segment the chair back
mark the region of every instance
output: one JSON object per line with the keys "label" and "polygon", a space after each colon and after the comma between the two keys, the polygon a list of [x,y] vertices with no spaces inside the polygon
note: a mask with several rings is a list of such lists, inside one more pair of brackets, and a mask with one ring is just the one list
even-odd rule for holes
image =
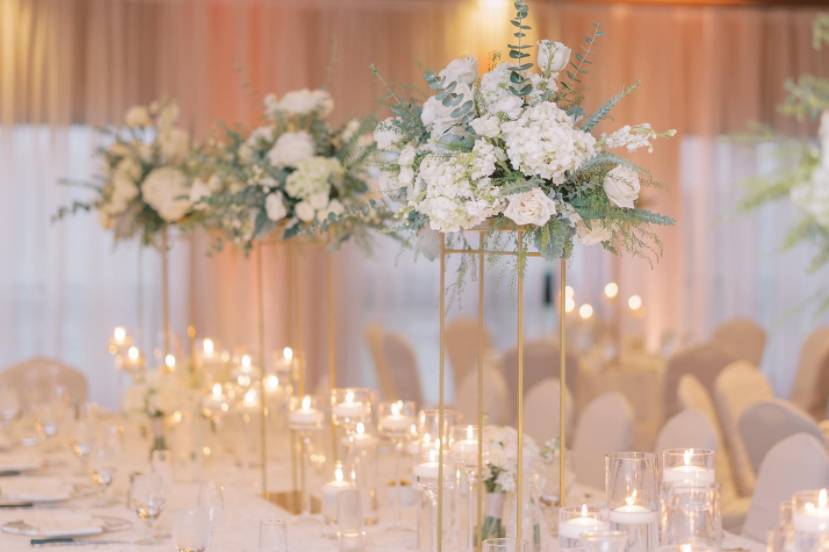
{"label": "chair back", "polygon": [[677,398],[678,385],[682,377],[687,374],[693,374],[707,391],[712,395],[715,380],[721,371],[736,359],[716,345],[711,343],[705,343],[678,352],[668,359],[665,381],[664,396],[664,415],[668,418],[681,410]]}
{"label": "chair back", "polygon": [[762,363],[763,354],[767,338],[766,333],[760,326],[750,319],[736,318],[722,323],[716,328],[712,337],[712,342],[738,360],[746,360],[759,367]]}
{"label": "chair back", "polygon": [[[543,380],[533,386],[525,396],[525,432],[534,438],[538,444],[542,445],[560,434],[560,395],[561,387],[558,378],[549,377]],[[565,423],[566,437],[570,435],[574,408],[574,400],[569,390],[565,388]]]}
{"label": "chair back", "polygon": [[56,359],[39,356],[11,365],[0,373],[0,386],[8,386],[16,391],[24,404],[39,403],[59,398],[66,400],[70,404],[77,406],[84,404],[88,397],[88,383],[85,375],[78,370],[67,365]]}
{"label": "chair back", "polygon": [[769,399],[761,401],[747,409],[739,419],[739,431],[748,456],[753,468],[757,473],[763,460],[770,449],[779,442],[791,435],[801,433],[810,434],[822,442],[824,438],[820,426],[808,415],[787,401],[779,399]]}
{"label": "chair back", "polygon": [[449,322],[446,328],[446,351],[452,370],[453,380],[457,389],[467,375],[476,371],[478,354],[485,355],[491,348],[491,338],[489,332],[485,326],[481,335],[479,335],[478,320],[467,317],[460,317]]}
{"label": "chair back", "polygon": [[658,435],[655,447],[656,454],[660,455],[663,450],[671,448],[699,448],[720,451],[717,433],[707,416],[699,410],[683,410],[668,420]]}
{"label": "chair back", "polygon": [[385,330],[381,325],[375,323],[368,325],[365,329],[364,336],[375,368],[376,378],[382,397],[387,400],[394,400],[396,390],[394,382],[385,354],[383,341]]}
{"label": "chair back", "polygon": [[799,491],[829,487],[829,456],[824,445],[810,434],[796,434],[786,438],[772,447],[760,465],[755,491],[742,532],[743,536],[759,542],[765,542],[768,531],[778,524],[780,504],[790,498]]}
{"label": "chair back", "polygon": [[583,485],[597,489],[603,489],[605,482],[605,456],[608,452],[630,450],[632,446],[633,436],[633,410],[623,395],[617,392],[608,392],[588,403],[578,421],[572,448],[573,464],[577,481]]}
{"label": "chair back", "polygon": [[[546,378],[552,377],[558,378],[560,371],[560,351],[557,343],[546,339],[526,341],[524,352],[524,388],[525,392]],[[511,396],[515,397],[517,390],[518,358],[517,347],[513,347],[504,353],[501,359],[501,371],[504,375],[509,386]],[[568,352],[566,359],[566,385],[573,394],[577,393],[578,357]]]}
{"label": "chair back", "polygon": [[793,390],[790,396],[790,400],[803,410],[814,417],[819,418],[829,399],[829,327],[817,329],[809,335],[803,344],[800,351]]}
{"label": "chair back", "polygon": [[[513,399],[509,392],[508,386],[504,377],[493,363],[486,363],[484,367],[484,413],[487,419],[487,424],[498,425],[511,425],[514,417],[513,406]],[[455,406],[461,412],[466,423],[476,424],[478,419],[478,387],[477,370],[467,374],[460,384],[455,393]]]}
{"label": "chair back", "polygon": [[755,474],[739,431],[738,420],[747,409],[761,401],[773,398],[773,390],[763,374],[747,361],[737,361],[726,367],[718,377],[715,384],[714,401],[729,449],[732,468],[739,493],[744,496],[750,496],[754,491]]}
{"label": "chair back", "polygon": [[387,395],[386,398],[396,398],[413,401],[418,405],[422,405],[422,394],[416,356],[413,348],[403,336],[390,332],[386,332],[383,337],[383,350],[394,391],[392,395]]}

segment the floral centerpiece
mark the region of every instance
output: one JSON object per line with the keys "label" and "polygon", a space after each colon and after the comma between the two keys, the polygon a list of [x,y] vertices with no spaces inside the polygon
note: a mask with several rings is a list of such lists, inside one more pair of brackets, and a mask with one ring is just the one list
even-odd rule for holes
{"label": "floral centerpiece", "polygon": [[211,178],[229,183],[221,192],[205,194],[202,200],[211,219],[235,242],[249,249],[254,241],[275,233],[279,239],[288,239],[301,234],[310,235],[330,234],[333,241],[338,242],[361,233],[365,226],[380,221],[371,203],[367,179],[368,162],[373,151],[371,136],[372,122],[352,120],[336,129],[326,121],[334,106],[332,98],[325,90],[303,90],[289,92],[279,99],[271,94],[264,99],[265,124],[246,133],[228,129],[223,140],[214,141],[205,156]]}
{"label": "floral centerpiece", "polygon": [[[647,171],[616,155],[613,150],[652,149],[652,141],[661,136],[673,135],[675,131],[657,132],[647,123],[623,127],[608,134],[595,134],[596,127],[636,85],[630,85],[590,115],[585,114],[580,82],[587,70],[592,47],[602,33],[597,27],[571,61],[571,49],[559,42],[541,40],[536,47],[523,41],[530,27],[524,23],[529,11],[523,0],[517,0],[513,20],[515,44],[509,44],[509,62],[499,62],[496,55],[490,69],[480,77],[477,61],[473,57],[456,58],[438,73],[426,71],[424,79],[434,94],[424,101],[402,98],[389,86],[393,116],[382,121],[374,132],[382,174],[381,188],[396,207],[397,216],[414,232],[427,228],[446,234],[479,228],[485,222],[519,227],[531,237],[536,248],[547,258],[568,258],[576,238],[583,244],[601,244],[614,251],[621,247],[639,254],[659,253],[659,239],[647,225],[671,223],[669,218],[637,207],[641,186],[652,181]],[[530,61],[532,48],[536,50],[535,63]]]}
{"label": "floral centerpiece", "polygon": [[[807,74],[785,84],[788,95],[780,110],[800,121],[807,119],[819,119],[818,143],[779,136],[767,129],[751,135],[751,140],[773,141],[777,146],[784,166],[774,172],[751,179],[748,183],[749,193],[743,202],[743,209],[750,210],[772,201],[788,199],[800,209],[801,217],[784,238],[784,249],[789,249],[803,243],[809,243],[814,247],[815,253],[809,268],[813,272],[819,271],[829,263],[829,79]],[[816,19],[813,28],[813,45],[816,50],[829,41],[829,15],[822,15]],[[819,290],[818,313],[829,308],[829,291],[825,287]]]}
{"label": "floral centerpiece", "polygon": [[122,400],[122,407],[125,412],[144,417],[149,421],[152,434],[152,440],[151,451],[168,449],[168,444],[165,437],[165,420],[186,408],[191,397],[191,391],[176,372],[171,373],[162,367],[151,373],[143,380],[135,381],[125,393]]}
{"label": "floral centerpiece", "polygon": [[77,201],[60,209],[54,217],[59,219],[79,211],[96,211],[103,227],[112,230],[117,241],[139,236],[143,245],[163,247],[167,228],[186,225],[196,219],[190,196],[192,185],[188,163],[190,152],[190,135],[178,125],[179,109],[175,103],[154,102],[148,106],[136,106],[127,110],[123,127],[107,127],[102,130],[109,143],[98,150],[102,160],[102,175],[98,181],[88,186],[94,190],[96,197],[89,201]]}

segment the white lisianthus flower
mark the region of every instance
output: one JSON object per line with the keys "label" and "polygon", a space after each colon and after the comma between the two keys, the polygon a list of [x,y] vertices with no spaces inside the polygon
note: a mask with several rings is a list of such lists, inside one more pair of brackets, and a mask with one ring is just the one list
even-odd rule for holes
{"label": "white lisianthus flower", "polygon": [[468,101],[473,100],[473,93],[471,87],[462,83],[458,83],[453,92],[462,96],[456,104],[448,106],[444,105],[442,101],[433,96],[427,99],[423,106],[421,114],[421,120],[426,127],[430,132],[433,138],[438,138],[451,128],[458,124],[459,119],[453,116],[452,112]]}
{"label": "white lisianthus flower", "polygon": [[184,173],[174,167],[162,167],[151,171],[144,181],[142,187],[143,198],[159,215],[163,219],[168,222],[174,222],[182,218],[190,208],[189,191],[189,182]]}
{"label": "white lisianthus flower", "polygon": [[268,158],[271,164],[276,167],[296,166],[301,162],[313,156],[315,151],[315,145],[311,134],[306,131],[300,131],[296,132],[288,132],[281,135],[276,141],[274,145],[268,153]]}
{"label": "white lisianthus flower", "polygon": [[111,184],[111,190],[109,198],[109,203],[106,208],[108,214],[113,215],[124,211],[131,200],[138,196],[139,190],[137,183],[142,171],[140,163],[135,159],[131,157],[124,157],[116,166],[112,173]]}
{"label": "white lisianthus flower", "polygon": [[480,91],[484,101],[484,106],[489,114],[505,113],[510,119],[514,119],[520,115],[523,103],[523,99],[509,91],[511,70],[509,63],[504,62],[495,67],[492,71],[485,73],[481,79],[480,86]]}
{"label": "white lisianthus flower", "polygon": [[551,41],[545,39],[538,42],[537,62],[540,69],[541,73],[548,77],[563,70],[568,64],[571,53],[571,49],[560,42]]}
{"label": "white lisianthus flower", "polygon": [[552,102],[543,102],[526,108],[518,119],[502,123],[501,129],[507,148],[507,154],[513,167],[527,175],[538,176],[555,184],[561,184],[567,179],[567,174],[576,170],[586,161],[595,155],[596,140],[591,134],[575,128],[573,119]]}
{"label": "white lisianthus flower", "polygon": [[821,165],[814,170],[811,181],[805,182],[793,188],[789,194],[793,202],[811,216],[822,226],[829,228],[829,169]]}
{"label": "white lisianthus flower", "polygon": [[390,117],[380,122],[376,127],[373,133],[374,140],[379,150],[387,150],[392,149],[401,142],[405,138],[397,125],[395,117]]}
{"label": "white lisianthus flower", "polygon": [[176,161],[182,159],[187,155],[189,148],[189,135],[187,131],[176,127],[172,127],[163,130],[159,133],[158,140],[162,156],[166,161]]}
{"label": "white lisianthus flower", "polygon": [[270,117],[276,112],[281,112],[291,116],[303,116],[315,113],[323,118],[330,114],[333,109],[333,100],[328,92],[321,90],[314,90],[302,89],[286,93],[277,104],[273,104],[273,99],[269,102],[266,96],[266,111]]}
{"label": "white lisianthus flower", "polygon": [[146,107],[142,106],[133,106],[126,112],[125,119],[127,126],[135,128],[139,128],[146,127],[151,125],[151,121],[149,113]]}
{"label": "white lisianthus flower", "polygon": [[321,222],[326,221],[332,213],[336,218],[344,212],[344,206],[339,200],[335,199],[330,201],[326,207],[322,209],[317,211],[317,219]]}
{"label": "white lisianthus flower", "polygon": [[505,159],[505,154],[501,149],[484,140],[479,139],[475,143],[471,154],[470,177],[475,180],[490,176],[495,172],[497,161]]}
{"label": "white lisianthus flower", "polygon": [[453,59],[438,75],[444,79],[444,86],[454,82],[470,86],[474,83],[478,75],[477,61],[473,56]]}
{"label": "white lisianthus flower", "polygon": [[308,158],[298,163],[296,170],[288,176],[286,180],[285,189],[288,195],[295,198],[307,198],[313,195],[322,194],[328,197],[332,185],[338,186],[346,171],[337,158],[329,158],[317,156]]}
{"label": "white lisianthus flower", "polygon": [[609,200],[618,207],[627,208],[634,208],[634,204],[640,193],[640,184],[638,172],[634,169],[625,165],[618,165],[611,170],[606,175],[603,182],[603,188]]}
{"label": "white lisianthus flower", "polygon": [[265,205],[266,203],[266,212],[268,219],[274,222],[278,222],[287,216],[287,209],[284,202],[283,195],[281,192],[276,192],[267,195]]}
{"label": "white lisianthus flower", "polygon": [[295,206],[295,214],[297,218],[301,221],[306,222],[310,222],[314,220],[315,216],[315,209],[311,206],[310,202],[306,200],[299,203]]}
{"label": "white lisianthus flower", "polygon": [[500,134],[500,122],[496,115],[484,115],[484,116],[474,119],[470,122],[470,125],[480,137],[495,138]]}
{"label": "white lisianthus flower", "polygon": [[583,221],[576,225],[576,230],[579,240],[583,245],[588,246],[597,244],[608,241],[612,238],[612,231],[598,220],[592,220],[589,229]]}
{"label": "white lisianthus flower", "polygon": [[542,226],[546,224],[550,218],[556,214],[556,205],[555,201],[551,199],[539,188],[534,188],[528,191],[511,195],[507,197],[509,203],[503,214],[514,222],[519,225],[526,225],[530,224],[538,226]]}

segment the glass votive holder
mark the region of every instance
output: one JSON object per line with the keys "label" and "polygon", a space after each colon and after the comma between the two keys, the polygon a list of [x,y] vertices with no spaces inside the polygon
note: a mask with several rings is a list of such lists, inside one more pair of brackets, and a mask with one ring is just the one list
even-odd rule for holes
{"label": "glass votive holder", "polygon": [[502,538],[493,538],[483,541],[482,546],[482,552],[528,552],[528,543],[524,540],[519,547],[514,537],[504,537]]}
{"label": "glass votive holder", "polygon": [[608,519],[612,530],[625,532],[627,536],[625,549],[631,552],[644,552],[653,550],[658,544],[659,510],[659,497],[656,470],[656,457],[653,453],[639,452],[615,452],[606,456],[606,492],[608,507]]}
{"label": "glass votive holder", "polygon": [[825,489],[797,492],[791,500],[792,510],[792,526],[794,533],[795,550],[801,552],[829,549],[829,491]]}
{"label": "glass votive holder", "polygon": [[623,531],[606,530],[604,531],[590,531],[582,533],[580,540],[582,549],[586,552],[625,552],[627,545],[628,533]]}
{"label": "glass votive holder", "polygon": [[365,533],[363,525],[362,496],[358,489],[344,489],[337,494],[338,539],[340,552],[362,552],[365,548]]}
{"label": "glass votive holder", "polygon": [[279,519],[267,519],[260,521],[259,527],[258,544],[258,552],[288,552],[287,528],[285,520]]}
{"label": "glass votive holder", "polygon": [[[440,413],[439,409],[422,409],[418,415],[418,431],[421,441],[421,447],[426,446],[430,443],[436,443],[439,439],[440,433]],[[444,419],[443,433],[444,439],[448,441],[448,437],[449,427],[461,424],[462,414],[457,410],[445,408],[443,413]]]}
{"label": "glass votive holder", "polygon": [[455,425],[450,428],[449,435],[449,452],[452,460],[458,467],[468,470],[478,467],[479,437],[478,427],[473,425]]}
{"label": "glass votive holder", "polygon": [[172,537],[176,550],[190,552],[205,552],[209,545],[211,533],[211,526],[210,517],[208,511],[202,508],[195,509],[184,509],[173,512],[172,529]]}
{"label": "glass votive holder", "polygon": [[414,401],[399,401],[388,401],[380,403],[378,409],[378,432],[384,437],[395,440],[408,439],[410,435],[410,429],[415,422],[416,416],[416,407]]}
{"label": "glass votive holder", "polygon": [[692,544],[719,549],[722,537],[719,487],[715,484],[704,486],[694,483],[676,483],[674,484],[663,484],[661,500],[661,543],[665,545],[684,544]]}
{"label": "glass votive holder", "polygon": [[322,512],[324,524],[324,535],[332,538],[337,536],[338,532],[338,496],[342,491],[354,489],[355,485],[351,478],[346,476],[346,472],[341,462],[336,463],[333,474],[333,479],[323,485],[321,493],[322,501]]}
{"label": "glass votive holder", "polygon": [[559,538],[559,548],[566,549],[581,547],[581,539],[583,532],[608,531],[609,525],[606,520],[606,511],[594,506],[582,505],[578,506],[563,507],[559,509],[559,524],[558,528]]}
{"label": "glass votive holder", "polygon": [[304,432],[316,430],[321,428],[325,420],[324,403],[319,397],[311,395],[307,395],[300,397],[292,397],[289,403],[289,413],[288,417],[290,429],[295,431]]}
{"label": "glass votive holder", "polygon": [[715,483],[715,452],[708,449],[690,449],[667,449],[662,452],[662,481],[666,483],[682,483],[690,485],[696,484],[706,486]]}
{"label": "glass votive holder", "polygon": [[371,421],[372,411],[372,398],[373,394],[371,390],[366,388],[336,388],[331,390],[331,405],[332,421],[335,425],[342,426],[348,429],[352,429],[360,422],[367,424]]}

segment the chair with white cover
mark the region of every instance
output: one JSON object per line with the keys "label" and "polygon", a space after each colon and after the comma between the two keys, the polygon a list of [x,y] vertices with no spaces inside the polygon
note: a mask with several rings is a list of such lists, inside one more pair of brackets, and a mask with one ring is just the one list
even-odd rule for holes
{"label": "chair with white cover", "polygon": [[[551,439],[560,435],[560,383],[558,378],[549,377],[543,380],[533,386],[525,396],[525,432],[531,436],[541,446]],[[565,429],[568,436],[571,432],[574,406],[574,400],[571,393],[565,387]]]}
{"label": "chair with white cover", "polygon": [[654,449],[658,456],[664,449],[675,448],[698,448],[719,451],[719,446],[717,433],[707,416],[702,411],[689,409],[680,412],[668,420],[659,433]]}
{"label": "chair with white cover", "polygon": [[829,487],[829,456],[824,445],[810,434],[795,434],[776,444],[768,453],[761,464],[754,495],[742,533],[747,538],[761,542],[765,541],[768,531],[778,524],[780,504],[799,491]]}
{"label": "chair with white cover", "polygon": [[[560,351],[557,343],[549,339],[527,340],[524,350],[524,388],[525,392],[544,379],[550,377],[558,377],[560,370]],[[506,378],[512,396],[516,396],[517,387],[518,355],[517,347],[513,347],[504,353],[501,359],[500,369]],[[575,395],[577,391],[577,379],[579,367],[578,356],[568,353],[566,359],[566,384],[569,390]]]}
{"label": "chair with white cover", "polygon": [[686,374],[693,374],[708,392],[713,394],[714,382],[721,371],[728,365],[736,360],[732,355],[721,349],[718,345],[711,343],[705,343],[680,351],[668,359],[665,381],[664,396],[665,405],[664,410],[664,416],[669,417],[681,410],[677,397],[677,391],[680,380]]}
{"label": "chair with white cover", "polygon": [[[510,393],[505,379],[494,363],[488,362],[484,364],[484,412],[487,418],[487,423],[497,425],[511,425],[514,418],[513,405],[513,399]],[[467,374],[455,391],[455,406],[461,413],[468,423],[477,423],[478,415],[478,386],[477,369]]]}
{"label": "chair with white cover", "polygon": [[0,387],[9,387],[15,390],[26,403],[37,403],[60,398],[70,404],[78,406],[86,402],[88,395],[88,383],[84,374],[58,360],[46,357],[35,357],[10,366],[0,373]]}
{"label": "chair with white cover", "polygon": [[384,350],[383,340],[385,333],[384,329],[380,324],[370,324],[365,328],[364,335],[375,369],[376,376],[381,395],[384,399],[389,400],[395,399],[395,385],[389,369]]}
{"label": "chair with white cover", "polygon": [[422,405],[422,395],[419,372],[417,364],[416,355],[412,346],[403,336],[392,332],[386,332],[383,336],[383,352],[394,391],[389,397],[413,401],[418,405]]}
{"label": "chair with white cover", "polygon": [[800,350],[794,386],[789,399],[810,415],[818,419],[821,417],[829,399],[829,327],[818,329],[811,333],[804,342]]}
{"label": "chair with white cover", "polygon": [[757,366],[761,365],[767,337],[764,329],[750,319],[735,318],[721,324],[715,328],[711,341],[738,360],[746,360]]}
{"label": "chair with white cover", "polygon": [[446,329],[446,351],[451,369],[456,390],[464,380],[468,374],[476,372],[479,349],[483,356],[491,349],[491,337],[485,325],[481,336],[480,334],[477,320],[469,317],[460,317],[448,322]]}
{"label": "chair with white cover", "polygon": [[742,496],[749,496],[754,492],[755,474],[739,431],[738,420],[747,409],[760,402],[774,397],[773,389],[763,374],[747,361],[737,361],[726,367],[718,377],[715,384],[714,400],[724,434],[729,448],[732,466],[738,490]]}
{"label": "chair with white cover", "polygon": [[763,459],[771,448],[776,444],[791,435],[799,433],[810,434],[822,442],[824,437],[820,427],[812,418],[786,400],[778,399],[770,399],[759,402],[747,409],[739,419],[739,430],[750,461],[754,470],[758,471]]}
{"label": "chair with white cover", "polygon": [[596,489],[603,489],[605,482],[605,456],[608,452],[631,450],[633,435],[633,410],[623,395],[618,392],[608,392],[591,401],[584,409],[578,421],[572,448],[573,463],[577,482]]}

